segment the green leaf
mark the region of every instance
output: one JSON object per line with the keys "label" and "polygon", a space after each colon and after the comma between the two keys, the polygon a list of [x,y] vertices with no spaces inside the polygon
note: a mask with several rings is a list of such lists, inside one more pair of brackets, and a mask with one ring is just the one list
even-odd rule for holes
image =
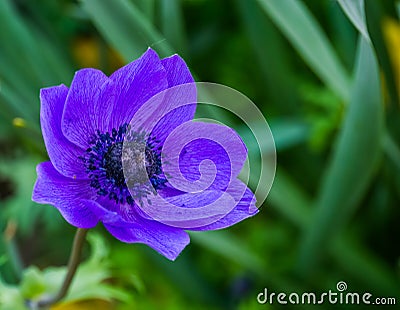
{"label": "green leaf", "polygon": [[275,24],[284,34],[300,55],[321,80],[345,101],[347,102],[349,97],[349,91],[348,86],[349,78],[338,58],[333,47],[330,43],[317,22],[305,6],[302,1],[282,0],[278,1],[262,0],[258,0],[261,6]]}
{"label": "green leaf", "polygon": [[341,133],[338,138],[336,149],[323,181],[316,203],[316,208],[312,223],[308,228],[301,245],[300,258],[300,270],[304,273],[308,272],[314,265],[319,256],[323,255],[324,244],[329,244],[333,237],[338,234],[354,212],[365,192],[371,180],[381,154],[381,149],[383,133],[383,106],[380,92],[379,71],[377,62],[371,46],[364,37],[360,37],[354,83],[351,92],[350,103]]}
{"label": "green leaf", "polygon": [[216,232],[190,232],[191,239],[195,242],[214,252],[215,252],[230,260],[235,262],[242,266],[254,271],[258,272],[265,269],[263,261],[256,253],[252,253],[249,249],[244,246],[243,243],[235,239],[233,235],[221,231]]}
{"label": "green leaf", "polygon": [[306,123],[297,119],[285,119],[281,118],[270,121],[270,126],[274,139],[275,145],[277,150],[280,151],[287,149],[302,143],[306,142],[309,137],[310,131]]}
{"label": "green leaf", "polygon": [[397,13],[399,20],[400,18],[400,2],[399,0],[396,4]]}
{"label": "green leaf", "polygon": [[155,1],[157,0],[133,0],[134,5],[140,10],[147,19],[148,21],[152,23],[154,22],[155,14]]}
{"label": "green leaf", "polygon": [[383,140],[383,147],[385,151],[385,153],[393,162],[397,167],[400,171],[400,149],[399,147],[389,133],[386,133]]}
{"label": "green leaf", "polygon": [[[108,258],[109,249],[100,235],[91,233],[87,238],[92,250],[90,258],[80,266],[75,279],[72,284],[69,293],[62,303],[88,299],[100,299],[107,300],[116,299],[125,302],[131,301],[132,296],[122,289],[111,285],[105,282],[107,280],[111,277],[110,262]],[[64,274],[64,270],[55,267],[53,270],[50,269],[45,273],[45,277],[55,277],[60,273]]]}
{"label": "green leaf", "polygon": [[[306,123],[298,119],[282,118],[278,118],[270,121],[269,124],[274,139],[274,143],[263,143],[260,150],[256,140],[254,138],[253,134],[246,125],[237,126],[236,130],[244,141],[249,149],[253,152],[258,154],[259,151],[269,154],[276,147],[277,151],[282,151],[290,148],[307,141],[309,134],[309,129]],[[261,122],[254,122],[251,124],[253,129],[255,128],[259,130],[265,130],[265,123]]]}
{"label": "green leaf", "polygon": [[0,102],[5,105],[8,110],[2,109],[1,113],[6,116],[10,117],[20,117],[32,121],[36,118],[34,116],[35,114],[34,110],[31,105],[27,105],[28,102],[25,97],[21,96],[24,94],[16,91],[11,87],[9,83],[3,80],[0,85]]}
{"label": "green leaf", "polygon": [[278,30],[260,8],[256,1],[250,1],[236,0],[237,10],[241,18],[251,46],[256,57],[255,62],[259,65],[259,69],[264,77],[264,81],[263,85],[265,89],[258,90],[263,91],[268,94],[273,102],[279,102],[280,106],[284,107],[288,110],[293,111],[297,104],[297,97],[295,83],[290,65],[289,52],[284,43],[284,39],[280,34]]}
{"label": "green leaf", "polygon": [[4,283],[0,276],[0,309],[5,310],[26,310],[26,308],[24,300],[20,293],[19,289],[13,286],[8,285]]}
{"label": "green leaf", "polygon": [[61,82],[60,79],[65,82],[72,76],[72,71],[69,64],[60,50],[37,29],[35,24],[30,24],[19,15],[14,2],[9,0],[0,1],[0,43],[0,65],[1,69],[0,76],[1,83],[0,88],[1,104],[5,105],[14,118],[16,116],[22,117],[28,120],[36,127],[38,127],[39,103],[39,88]]}
{"label": "green leaf", "polygon": [[[396,277],[391,274],[391,269],[382,262],[376,254],[371,252],[361,244],[355,240],[350,240],[342,235],[332,244],[329,244],[329,252],[338,265],[343,267],[349,275],[353,276],[361,282],[374,283],[379,291],[391,292],[400,289]],[[313,225],[312,211],[311,207],[312,203],[310,197],[302,190],[300,186],[293,181],[288,174],[281,169],[278,169],[274,183],[268,198],[270,205],[274,210],[292,223],[299,229],[304,231],[309,227]],[[352,267],[357,266],[357,268]]]}
{"label": "green leaf", "polygon": [[274,183],[269,194],[267,201],[284,217],[304,231],[308,224],[309,224],[311,212],[310,207],[311,202],[308,196],[306,195],[298,184],[294,183],[288,175],[282,169],[278,169],[274,181]]}
{"label": "green leaf", "polygon": [[81,0],[84,9],[89,15],[94,24],[109,43],[118,50],[127,61],[137,58],[150,46],[156,50],[163,57],[167,56],[173,53],[173,49],[171,47],[155,28],[149,20],[145,16],[132,2],[125,0],[116,0],[112,1],[104,0]]}
{"label": "green leaf", "polygon": [[270,275],[267,269],[263,258],[249,248],[240,240],[228,232],[218,231],[197,232],[191,231],[190,233],[191,240],[209,250],[222,256],[224,259],[229,260],[253,272],[257,275],[260,275],[264,278],[268,279],[269,283],[270,284],[279,289],[291,289],[296,290],[297,288],[291,282],[281,279],[276,276]]}
{"label": "green leaf", "polygon": [[36,267],[32,266],[24,271],[23,277],[20,288],[22,296],[28,299],[33,299],[43,294],[46,290],[46,283],[43,275],[40,270]]}
{"label": "green leaf", "polygon": [[[66,297],[59,304],[91,299],[109,300],[114,299],[125,302],[131,302],[132,296],[121,288],[111,285],[105,281],[111,278],[110,262],[108,258],[108,248],[105,244],[101,236],[93,234],[88,236],[88,240],[92,248],[92,253],[89,259],[80,265]],[[55,294],[61,286],[67,271],[66,267],[50,267],[41,271],[36,267],[32,266],[24,271],[24,276],[19,288],[19,299],[28,299],[37,300],[50,294]],[[2,296],[0,291],[0,298]]]}
{"label": "green leaf", "polygon": [[399,281],[397,276],[393,274],[392,267],[384,261],[378,256],[367,248],[348,238],[341,237],[341,239],[334,243],[330,251],[331,255],[345,271],[366,283],[370,283],[373,290],[382,294],[396,296],[400,289]]}
{"label": "green leaf", "polygon": [[181,9],[181,1],[177,0],[161,0],[160,4],[161,14],[162,28],[162,32],[165,36],[168,42],[170,42],[177,52],[183,55],[187,48],[186,36],[185,31],[184,22]]}
{"label": "green leaf", "polygon": [[14,191],[15,191],[14,195],[2,203],[4,207],[0,216],[6,219],[11,219],[15,221],[19,229],[20,233],[25,234],[29,233],[40,216],[47,218],[50,225],[57,225],[57,220],[53,218],[54,213],[52,211],[56,212],[53,207],[40,206],[31,200],[33,186],[37,176],[35,168],[37,164],[40,160],[38,158],[25,156],[12,159],[0,159],[0,174],[1,174],[9,178],[15,187]]}
{"label": "green leaf", "polygon": [[364,0],[338,0],[338,2],[344,12],[359,32],[363,35],[365,39],[369,42],[371,41],[369,35],[366,22],[364,3]]}
{"label": "green leaf", "polygon": [[35,35],[34,29],[28,26],[17,13],[11,0],[0,1],[0,26],[2,30],[1,32],[0,39],[8,44],[1,44],[1,46],[8,54],[10,62],[21,68],[32,78],[31,82],[35,85],[49,85],[57,78],[57,74],[53,67],[49,65],[47,57],[43,57],[43,47],[41,38]]}

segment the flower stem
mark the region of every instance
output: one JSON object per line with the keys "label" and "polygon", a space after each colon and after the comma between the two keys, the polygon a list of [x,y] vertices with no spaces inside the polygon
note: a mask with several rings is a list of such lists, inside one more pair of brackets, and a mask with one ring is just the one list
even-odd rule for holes
{"label": "flower stem", "polygon": [[73,245],[72,252],[69,259],[68,265],[68,269],[63,283],[58,293],[52,297],[47,299],[40,300],[37,304],[38,308],[47,307],[58,302],[59,301],[64,298],[67,293],[80,262],[80,258],[84,242],[85,242],[88,229],[78,228],[75,235]]}

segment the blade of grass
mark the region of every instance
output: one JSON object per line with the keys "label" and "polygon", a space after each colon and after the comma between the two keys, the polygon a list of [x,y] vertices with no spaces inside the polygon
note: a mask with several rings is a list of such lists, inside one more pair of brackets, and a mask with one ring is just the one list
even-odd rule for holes
{"label": "blade of grass", "polygon": [[30,121],[34,122],[36,121],[35,116],[35,109],[31,108],[27,103],[26,99],[13,89],[9,84],[4,81],[2,81],[0,85],[0,94],[1,102],[7,106],[13,117],[21,117]]}
{"label": "blade of grass", "polygon": [[[35,32],[35,37],[40,43],[42,50],[42,57],[46,59],[46,65],[51,68],[54,73],[53,77],[49,83],[45,85],[41,85],[41,87],[48,86],[56,84],[58,85],[62,83],[69,85],[72,78],[74,74],[73,65],[66,58],[58,48],[53,42],[46,38],[39,32]],[[39,97],[39,91],[36,92],[36,97]]]}
{"label": "blade of grass", "polygon": [[157,0],[134,0],[133,2],[136,7],[140,10],[149,22],[154,23],[155,11],[155,1]]}
{"label": "blade of grass", "polygon": [[248,249],[245,249],[242,244],[231,235],[225,232],[218,231],[217,233],[213,232],[190,232],[191,237],[196,243],[201,244],[206,247],[224,256],[230,256],[230,259],[234,261],[240,265],[247,267],[247,268],[256,272],[258,271],[265,270],[265,267],[262,259]]}
{"label": "blade of grass", "polygon": [[287,50],[283,43],[283,38],[265,14],[261,11],[257,2],[251,1],[236,0],[236,4],[238,8],[238,12],[243,22],[243,26],[248,34],[249,40],[252,47],[261,71],[265,80],[265,93],[268,94],[273,102],[278,102],[283,111],[293,112],[298,108],[296,88],[294,85],[293,72],[291,72],[290,63]]}
{"label": "blade of grass", "polygon": [[282,1],[258,0],[261,7],[268,15],[279,29],[281,30],[305,61],[321,80],[347,103],[349,96],[348,81],[349,83],[348,75],[339,60],[332,46],[316,21],[302,1],[280,0]]}
{"label": "blade of grass", "polygon": [[32,30],[31,30],[17,13],[13,6],[12,2],[8,0],[0,1],[0,16],[2,32],[1,39],[9,44],[2,44],[2,48],[8,50],[10,58],[15,64],[20,64],[26,67],[27,72],[33,74],[32,78],[36,78],[32,82],[36,81],[36,85],[49,84],[56,78],[55,74],[51,66],[48,66],[46,59],[42,53],[40,42],[33,34]]}
{"label": "blade of grass", "polygon": [[109,43],[121,53],[125,60],[130,61],[138,57],[150,46],[156,50],[163,57],[173,54],[173,49],[160,34],[146,17],[140,11],[133,3],[126,0],[116,0],[112,1],[104,0],[81,0],[83,8],[88,14],[99,31]]}
{"label": "blade of grass", "polygon": [[400,18],[400,2],[399,0],[396,4],[397,13],[399,20]]}
{"label": "blade of grass", "polygon": [[357,44],[357,39],[359,32],[355,29],[353,25],[347,16],[343,11],[340,5],[329,5],[329,11],[326,13],[330,15],[328,15],[329,27],[335,29],[331,34],[331,41],[344,65],[347,71],[349,72],[352,70]]}
{"label": "blade of grass", "polygon": [[0,67],[2,72],[0,74],[1,80],[0,84],[6,83],[9,85],[13,85],[18,87],[18,94],[22,97],[27,101],[34,96],[37,95],[34,89],[34,85],[28,75],[26,75],[24,71],[16,63],[10,59],[6,53],[2,53],[5,51],[0,50]]}
{"label": "blade of grass", "polygon": [[[368,249],[356,240],[351,240],[346,236],[342,234],[329,246],[329,253],[338,266],[350,275],[362,282],[373,283],[375,288],[382,293],[395,292],[400,289],[399,285],[393,273],[389,267]],[[311,207],[312,203],[311,199],[301,188],[297,183],[293,181],[287,173],[281,169],[278,168],[275,181],[268,198],[269,205],[277,212],[296,226],[299,230],[304,231],[312,225],[312,211]],[[352,267],[357,265],[357,269]]]}
{"label": "blade of grass", "polygon": [[381,294],[397,296],[400,288],[398,280],[393,274],[391,270],[380,260],[364,247],[360,246],[356,241],[349,238],[342,237],[342,238],[336,240],[330,250],[330,253],[336,262],[347,272],[362,280],[366,285],[370,285],[369,289],[374,290],[371,293],[379,292]]}
{"label": "blade of grass", "polygon": [[214,302],[222,302],[223,298],[217,291],[213,284],[208,281],[204,277],[197,269],[193,260],[186,256],[180,257],[172,265],[168,260],[163,259],[153,251],[148,248],[144,248],[144,252],[148,255],[149,260],[154,267],[162,270],[162,273],[169,277],[171,281],[175,284],[177,289],[189,298],[197,300],[201,300],[208,303]]}
{"label": "blade of grass", "polygon": [[386,133],[383,140],[383,147],[385,151],[385,153],[393,162],[397,167],[400,171],[400,149],[399,147],[393,139],[390,134]]}
{"label": "blade of grass", "polygon": [[369,35],[367,27],[365,13],[364,4],[364,0],[338,0],[339,5],[350,20],[359,32],[363,35],[365,39],[369,42],[371,41]]}
{"label": "blade of grass", "polygon": [[162,32],[166,38],[168,42],[170,42],[177,52],[185,56],[185,52],[187,49],[187,45],[185,31],[184,23],[181,8],[181,1],[177,0],[161,0],[160,5],[162,24]]}
{"label": "blade of grass", "polygon": [[[6,0],[7,1],[0,1],[0,43],[2,58],[7,60],[8,63],[12,64],[14,70],[19,71],[24,78],[22,81],[28,81],[28,84],[39,85],[38,80],[40,80],[38,76],[31,70],[32,66],[30,62],[31,58],[26,59],[27,55],[24,52],[28,52],[28,48],[31,38],[26,34],[26,30],[16,16],[16,14],[10,2]],[[7,71],[2,71],[1,74],[3,76],[7,75]]]}
{"label": "blade of grass", "polygon": [[[391,61],[391,54],[389,50],[390,47],[385,39],[384,23],[381,23],[385,20],[386,14],[383,8],[383,2],[370,0],[365,2],[365,7],[369,32],[372,41],[374,46],[382,74],[383,73],[385,82],[384,83],[389,95],[385,99],[388,103],[388,117],[390,118],[394,116],[398,113],[398,102],[400,101],[397,84],[395,70]],[[398,55],[398,51],[396,51],[396,55]]]}
{"label": "blade of grass", "polygon": [[349,106],[344,124],[338,139],[337,147],[322,184],[316,203],[316,207],[312,223],[307,230],[301,245],[298,269],[300,273],[307,274],[315,265],[319,257],[323,255],[325,247],[348,221],[366,190],[375,170],[381,154],[381,144],[383,133],[383,107],[381,98],[378,65],[372,48],[364,37],[360,37],[354,83]]}
{"label": "blade of grass", "polygon": [[16,244],[16,240],[15,240],[17,229],[18,228],[15,222],[11,220],[9,220],[3,237],[5,240],[6,248],[10,263],[12,267],[14,273],[18,281],[21,279],[22,275],[23,267],[23,263],[20,255],[19,250]]}
{"label": "blade of grass", "polygon": [[199,232],[195,232],[191,231],[190,234],[191,240],[209,250],[252,271],[257,275],[262,276],[264,280],[268,279],[268,285],[270,285],[277,289],[297,291],[299,288],[277,276],[269,276],[262,258],[248,248],[239,240],[229,233],[221,231],[213,232],[215,231]]}
{"label": "blade of grass", "polygon": [[[310,132],[309,127],[306,123],[298,119],[284,118],[277,119],[274,119],[269,122],[269,125],[273,135],[274,140],[274,144],[270,143],[261,144],[260,151],[266,153],[270,153],[275,147],[278,152],[286,150],[298,145],[307,141]],[[259,153],[257,142],[254,138],[253,134],[245,124],[240,126],[235,126],[235,129],[239,134],[247,146],[255,153]],[[264,129],[264,124],[262,123],[255,122],[251,125],[256,128]]]}
{"label": "blade of grass", "polygon": [[310,199],[297,184],[293,182],[287,174],[282,169],[278,169],[274,181],[274,183],[268,197],[267,202],[273,206],[281,215],[302,230],[305,230],[309,222],[310,217],[312,213],[310,207],[311,203]]}

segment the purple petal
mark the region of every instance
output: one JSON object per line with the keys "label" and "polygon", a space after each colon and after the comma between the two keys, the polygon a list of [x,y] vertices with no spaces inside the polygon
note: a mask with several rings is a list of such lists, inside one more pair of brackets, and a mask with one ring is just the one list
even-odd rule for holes
{"label": "purple petal", "polygon": [[235,208],[229,213],[224,217],[215,222],[205,226],[193,228],[192,230],[204,231],[207,230],[215,230],[225,228],[233,225],[249,217],[251,217],[258,213],[259,211],[255,205],[256,199],[253,193],[247,187],[244,183],[239,180],[235,180],[229,187],[228,190],[229,194],[235,198],[236,204]]}
{"label": "purple petal", "polygon": [[82,161],[77,158],[83,154],[83,150],[66,139],[61,130],[61,120],[65,102],[69,88],[63,85],[53,87],[41,89],[40,95],[41,107],[40,118],[43,137],[49,157],[57,171],[66,176],[80,179],[87,177],[84,166]]}
{"label": "purple petal", "polygon": [[178,227],[184,229],[189,229],[208,225],[217,221],[228,214],[235,206],[235,200],[229,193],[216,190],[209,190],[198,193],[186,193],[181,195],[169,197],[163,197],[159,195],[148,194],[145,200],[140,203],[140,209],[149,217],[157,221],[165,224],[169,226]]}
{"label": "purple petal", "polygon": [[140,58],[121,68],[112,74],[110,78],[114,83],[115,87],[113,113],[111,123],[116,128],[125,123],[130,123],[133,116],[144,103],[153,96],[168,87],[165,70],[156,52],[149,48]]}
{"label": "purple petal", "polygon": [[77,71],[72,82],[66,101],[62,121],[62,130],[65,136],[72,142],[85,149],[89,146],[90,139],[98,129],[102,132],[108,128],[109,119],[113,106],[105,104],[102,100],[102,92],[104,83],[108,82],[108,77],[98,70],[89,68]]}
{"label": "purple petal", "polygon": [[186,104],[180,107],[174,109],[162,117],[154,129],[151,135],[158,141],[152,144],[156,147],[161,146],[170,132],[182,123],[192,120],[195,114],[196,108],[196,101],[197,97],[196,86],[193,78],[184,60],[179,55],[175,55],[161,60],[167,74],[168,86],[171,87],[184,84],[191,83],[190,85],[186,85],[181,88],[185,98]]}
{"label": "purple petal", "polygon": [[123,242],[130,243],[142,243],[149,246],[170,260],[175,260],[177,257],[190,241],[188,234],[183,230],[169,227],[156,222],[143,220],[126,227],[119,226],[114,226],[107,224],[103,225],[114,237]]}
{"label": "purple petal", "polygon": [[93,208],[97,208],[96,203],[90,200],[95,197],[95,193],[92,191],[88,180],[75,180],[65,177],[56,171],[51,162],[43,162],[37,166],[37,171],[38,177],[33,189],[32,200],[39,203],[50,204],[55,206],[60,212],[67,222],[74,226],[82,228],[90,228],[96,226],[98,219],[93,212]]}
{"label": "purple petal", "polygon": [[146,219],[141,216],[142,212],[135,206],[131,206],[127,204],[118,204],[106,198],[100,198],[96,201],[104,207],[102,208],[97,208],[94,212],[99,219],[104,225],[107,230],[116,238],[121,241],[129,243],[142,243],[151,247],[169,259],[174,260],[189,242],[189,236],[184,230],[177,228],[168,226],[150,219]]}
{"label": "purple petal", "polygon": [[130,121],[131,128],[135,131],[144,131],[147,133],[152,133],[151,138],[164,139],[168,132],[180,124],[192,118],[195,109],[196,97],[196,91],[195,84],[183,84],[169,88],[155,95],[143,104]]}
{"label": "purple petal", "polygon": [[166,71],[167,74],[168,86],[171,87],[178,85],[189,83],[193,83],[194,81],[189,69],[184,61],[179,55],[176,54],[170,57],[162,59],[161,62]]}
{"label": "purple petal", "polygon": [[183,124],[174,130],[166,140],[162,150],[163,158],[163,170],[166,175],[174,176],[168,179],[171,185],[179,190],[187,192],[197,192],[208,188],[217,189],[224,189],[228,186],[229,182],[235,179],[240,172],[246,159],[247,153],[246,147],[240,138],[233,130],[228,127],[216,124],[196,122],[188,122]]}

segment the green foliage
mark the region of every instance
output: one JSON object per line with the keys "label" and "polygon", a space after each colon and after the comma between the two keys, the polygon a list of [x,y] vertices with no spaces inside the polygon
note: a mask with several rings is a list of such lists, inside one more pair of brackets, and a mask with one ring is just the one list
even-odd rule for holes
{"label": "green foliage", "polygon": [[364,0],[351,1],[339,0],[338,1],[338,2],[342,8],[345,13],[357,29],[364,37],[368,42],[370,42],[370,38],[368,32],[366,21]]}
{"label": "green foliage", "polygon": [[[100,236],[95,234],[89,234],[88,239],[91,246],[91,256],[84,262],[80,266],[66,298],[59,304],[70,304],[77,301],[98,299],[107,300],[118,300],[128,304],[132,301],[132,296],[120,288],[116,287],[106,281],[112,277],[108,248]],[[66,273],[66,267],[48,267],[42,270],[38,269],[35,265],[24,270],[22,280],[19,286],[9,285],[0,280],[0,305],[1,309],[24,309],[24,302],[27,300],[37,300],[55,293],[59,290]]]}
{"label": "green foliage", "polygon": [[348,97],[348,79],[347,74],[336,55],[333,48],[315,20],[306,7],[301,1],[289,1],[291,0],[275,1],[259,0],[261,7],[268,13],[271,18],[289,39],[299,53],[321,79],[323,81],[345,101]]}
{"label": "green foliage", "polygon": [[142,54],[143,50],[150,46],[159,52],[161,56],[166,56],[172,53],[172,49],[161,35],[133,3],[125,0],[105,1],[81,0],[84,9],[104,36],[123,56],[126,60],[130,61],[136,58]]}
{"label": "green foliage", "polygon": [[[318,252],[321,253],[321,247],[334,234],[338,234],[343,226],[354,212],[371,181],[381,154],[381,150],[383,131],[383,107],[380,95],[380,86],[378,68],[372,48],[364,37],[360,39],[355,75],[354,86],[352,87],[350,103],[341,133],[338,137],[337,147],[323,181],[321,190],[316,202],[316,209],[314,220],[316,224],[310,227],[304,238],[300,263],[305,270],[304,272],[309,272],[314,263]],[[340,213],[340,217],[334,216]]]}

